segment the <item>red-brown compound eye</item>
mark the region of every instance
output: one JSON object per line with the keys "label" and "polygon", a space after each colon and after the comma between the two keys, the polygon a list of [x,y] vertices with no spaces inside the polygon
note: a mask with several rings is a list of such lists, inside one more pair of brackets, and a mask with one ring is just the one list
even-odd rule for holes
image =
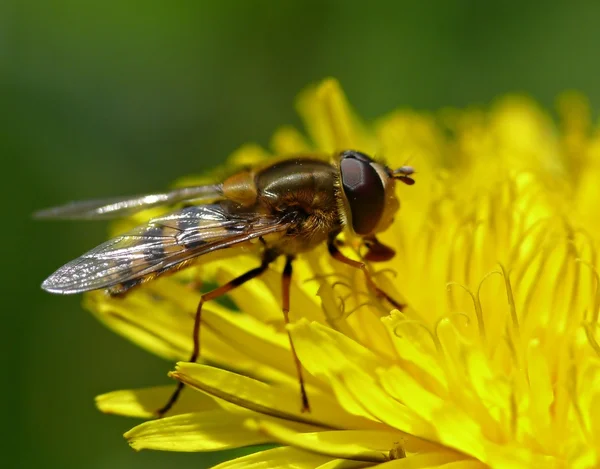
{"label": "red-brown compound eye", "polygon": [[372,165],[373,161],[367,156],[361,153],[353,151],[346,151],[341,154],[340,167],[342,187],[350,208],[353,231],[359,235],[365,235],[371,233],[375,228],[380,220],[384,210],[385,202],[385,188],[382,180],[377,171]]}

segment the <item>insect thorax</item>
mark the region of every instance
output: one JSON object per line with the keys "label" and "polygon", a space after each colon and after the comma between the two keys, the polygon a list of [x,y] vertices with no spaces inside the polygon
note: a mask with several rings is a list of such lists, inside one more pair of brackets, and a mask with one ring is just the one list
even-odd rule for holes
{"label": "insect thorax", "polygon": [[298,158],[284,161],[275,164],[264,169],[256,175],[256,183],[258,191],[258,201],[271,211],[283,215],[287,213],[295,216],[296,220],[292,227],[284,237],[274,242],[276,249],[285,254],[294,254],[312,249],[326,240],[331,234],[339,231],[341,227],[335,188],[337,173],[335,167],[326,162],[313,159]]}

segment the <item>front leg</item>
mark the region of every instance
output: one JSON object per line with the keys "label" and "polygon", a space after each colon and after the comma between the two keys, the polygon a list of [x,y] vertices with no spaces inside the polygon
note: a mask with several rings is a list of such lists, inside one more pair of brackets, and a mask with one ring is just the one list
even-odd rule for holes
{"label": "front leg", "polygon": [[337,242],[335,238],[331,238],[328,242],[328,250],[331,256],[338,261],[339,261],[354,268],[360,269],[365,275],[369,288],[375,293],[377,297],[386,299],[389,303],[402,312],[406,305],[398,302],[376,285],[364,262],[352,260],[344,255],[337,247]]}

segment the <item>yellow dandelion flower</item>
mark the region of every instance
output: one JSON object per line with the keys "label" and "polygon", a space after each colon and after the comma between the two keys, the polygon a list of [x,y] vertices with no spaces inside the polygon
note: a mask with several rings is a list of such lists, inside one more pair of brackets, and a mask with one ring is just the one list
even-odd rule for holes
{"label": "yellow dandelion flower", "polygon": [[[393,168],[408,164],[417,168],[417,185],[397,188],[402,207],[394,224],[381,238],[398,253],[374,273],[377,284],[409,306],[401,313],[370,295],[361,273],[331,260],[321,248],[299,258],[293,283],[290,332],[304,372],[311,410],[302,413],[295,367],[281,314],[280,265],[276,264],[265,275],[233,291],[230,296],[240,312],[214,301],[204,306],[202,363],[179,362],[171,376],[188,386],[168,417],[142,423],[125,434],[132,448],[180,451],[211,451],[272,442],[280,446],[223,463],[218,468],[258,467],[337,468],[380,466],[388,468],[591,468],[600,466],[600,305],[598,251],[600,238],[596,214],[600,201],[600,134],[592,128],[585,99],[573,93],[559,100],[560,125],[529,100],[519,97],[504,98],[487,110],[448,110],[432,115],[401,110],[383,117],[370,128],[359,124],[335,80],[328,80],[301,95],[298,108],[307,125],[310,141],[292,128],[284,128],[273,137],[273,154],[330,153],[346,147],[385,157]],[[257,264],[254,254],[237,250],[220,254],[202,265],[146,284],[122,299],[97,293],[87,294],[86,306],[111,328],[154,353],[171,360],[188,360],[194,311],[201,295],[188,284],[198,278],[222,283]],[[112,392],[96,398],[103,412],[148,418],[168,399],[173,386]],[[256,162],[271,156],[257,146],[245,146],[232,157],[238,163]]]}

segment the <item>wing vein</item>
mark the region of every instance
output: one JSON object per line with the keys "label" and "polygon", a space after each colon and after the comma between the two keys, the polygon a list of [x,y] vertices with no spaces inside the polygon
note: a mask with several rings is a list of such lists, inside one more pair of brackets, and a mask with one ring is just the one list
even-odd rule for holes
{"label": "wing vein", "polygon": [[[140,279],[149,274],[161,274],[182,263],[214,251],[234,246],[271,233],[282,233],[288,229],[292,222],[289,218],[262,215],[253,211],[240,212],[233,206],[223,203],[189,207],[151,220],[145,225],[140,226],[100,245],[60,268],[42,284],[42,288],[55,293],[74,293],[111,287]],[[155,232],[161,229],[173,229],[178,235],[160,235]]]}

